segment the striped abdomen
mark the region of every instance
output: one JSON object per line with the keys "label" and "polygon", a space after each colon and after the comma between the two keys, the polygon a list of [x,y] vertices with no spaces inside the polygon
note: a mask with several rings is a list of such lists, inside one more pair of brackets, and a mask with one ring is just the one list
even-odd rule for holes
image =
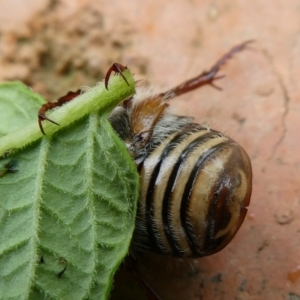
{"label": "striped abdomen", "polygon": [[242,223],[247,211],[245,207],[249,204],[251,194],[252,176],[250,161],[245,151],[233,140],[217,132],[196,124],[189,124],[179,131],[171,134],[159,144],[153,147],[138,166],[141,177],[141,192],[135,237],[137,244],[143,245],[153,251],[164,254],[169,254],[181,257],[187,256],[198,257],[215,253],[225,247],[233,237]]}

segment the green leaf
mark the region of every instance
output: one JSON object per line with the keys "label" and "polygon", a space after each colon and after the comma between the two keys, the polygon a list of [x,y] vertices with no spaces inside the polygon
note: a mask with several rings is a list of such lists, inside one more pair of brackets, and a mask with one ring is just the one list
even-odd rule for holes
{"label": "green leaf", "polygon": [[45,101],[42,97],[36,94],[29,90],[26,86],[19,82],[8,82],[0,84],[0,121],[1,119],[0,128],[0,137],[25,126],[37,118],[37,111]]}
{"label": "green leaf", "polygon": [[[18,172],[14,173],[9,172],[0,178],[0,237],[0,299],[107,299],[115,272],[128,250],[134,226],[139,178],[134,164],[123,144],[112,129],[106,117],[108,111],[121,100],[120,94],[118,99],[101,106],[99,112],[94,111],[55,134],[32,143],[12,156],[0,161],[0,165],[10,160],[16,160],[18,164]],[[57,113],[69,104],[54,111]],[[15,135],[14,131],[6,136]],[[96,97],[94,93],[89,95]]]}

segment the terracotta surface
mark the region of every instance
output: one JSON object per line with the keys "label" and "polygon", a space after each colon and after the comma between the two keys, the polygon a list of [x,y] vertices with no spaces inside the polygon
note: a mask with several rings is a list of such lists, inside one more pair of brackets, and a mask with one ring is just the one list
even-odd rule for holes
{"label": "terracotta surface", "polygon": [[[225,52],[234,45],[244,40],[255,39],[252,49],[242,52],[225,65],[221,73],[227,76],[218,83],[223,88],[223,92],[207,87],[172,101],[174,108],[182,114],[191,115],[199,122],[209,124],[213,128],[226,133],[239,142],[248,152],[252,160],[254,176],[252,201],[246,221],[231,244],[221,252],[210,257],[178,263],[175,259],[152,255],[140,258],[139,265],[140,271],[148,282],[163,299],[281,299],[300,300],[300,141],[300,87],[298,83],[300,76],[300,2],[295,0],[253,1],[234,0],[204,1],[191,0],[165,1],[144,0],[76,1],[26,1],[0,0],[0,80],[20,79],[52,101],[69,90],[75,90],[82,85],[91,85],[102,78],[109,65],[115,61],[128,65],[136,74],[137,79],[143,79],[157,90],[164,90],[208,68]],[[136,284],[126,272],[119,272],[111,299],[146,299]]]}

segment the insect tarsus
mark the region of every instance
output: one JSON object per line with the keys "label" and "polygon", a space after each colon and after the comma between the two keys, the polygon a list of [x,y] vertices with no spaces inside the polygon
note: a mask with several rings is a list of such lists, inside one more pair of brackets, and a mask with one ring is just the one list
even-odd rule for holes
{"label": "insect tarsus", "polygon": [[249,40],[237,45],[232,48],[225,54],[211,67],[209,71],[204,71],[199,75],[186,81],[183,83],[159,95],[163,96],[165,101],[169,100],[184,93],[191,91],[204,85],[208,84],[212,86],[217,89],[221,90],[223,89],[214,84],[215,81],[226,76],[223,75],[216,76],[222,66],[234,55],[239,52],[244,50],[249,44],[254,42],[253,40]]}
{"label": "insect tarsus", "polygon": [[123,66],[122,64],[118,63],[114,63],[108,70],[105,77],[105,86],[108,91],[108,83],[110,76],[113,71],[117,74],[120,74],[124,80],[127,84],[129,87],[129,84],[127,80],[123,74],[122,72],[124,72],[127,68],[128,70],[127,66]]}
{"label": "insect tarsus", "polygon": [[45,136],[45,133],[42,125],[42,121],[46,120],[54,124],[59,125],[59,124],[45,116],[45,114],[48,110],[56,107],[61,106],[67,102],[71,101],[73,99],[79,95],[80,95],[81,91],[82,90],[77,90],[76,92],[72,92],[72,91],[69,92],[65,95],[59,98],[57,102],[51,103],[47,103],[42,105],[38,112],[38,123],[41,131]]}

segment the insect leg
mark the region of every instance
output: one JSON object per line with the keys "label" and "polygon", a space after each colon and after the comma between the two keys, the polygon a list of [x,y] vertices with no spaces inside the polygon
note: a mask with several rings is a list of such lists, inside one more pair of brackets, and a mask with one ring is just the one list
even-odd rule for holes
{"label": "insect leg", "polygon": [[45,114],[48,110],[56,107],[61,106],[67,102],[71,101],[73,99],[78,96],[81,92],[81,90],[77,90],[76,92],[69,92],[65,95],[59,98],[57,102],[51,103],[47,103],[42,105],[38,112],[38,123],[41,131],[45,136],[45,133],[42,125],[42,121],[46,120],[53,123],[54,124],[59,125],[59,124],[50,119],[45,116]]}
{"label": "insect leg", "polygon": [[114,63],[108,70],[105,77],[105,86],[108,91],[108,83],[110,76],[113,71],[117,74],[120,74],[124,80],[127,84],[129,87],[129,84],[127,80],[123,74],[121,73],[127,69],[127,66],[124,66],[118,63]]}
{"label": "insect leg", "polygon": [[161,94],[165,101],[169,100],[177,96],[187,92],[191,91],[204,85],[208,84],[220,90],[221,88],[215,85],[213,82],[224,77],[223,75],[216,76],[221,67],[234,55],[239,52],[245,49],[249,44],[254,41],[250,40],[235,46],[231,49],[225,54],[213,65],[209,71],[204,71],[199,75],[191,79],[186,81],[179,85]]}
{"label": "insect leg", "polygon": [[131,253],[126,261],[126,268],[132,277],[144,292],[146,297],[150,300],[161,300],[161,299],[158,295],[143,277],[141,273],[138,270],[137,261],[135,257],[134,257]]}

